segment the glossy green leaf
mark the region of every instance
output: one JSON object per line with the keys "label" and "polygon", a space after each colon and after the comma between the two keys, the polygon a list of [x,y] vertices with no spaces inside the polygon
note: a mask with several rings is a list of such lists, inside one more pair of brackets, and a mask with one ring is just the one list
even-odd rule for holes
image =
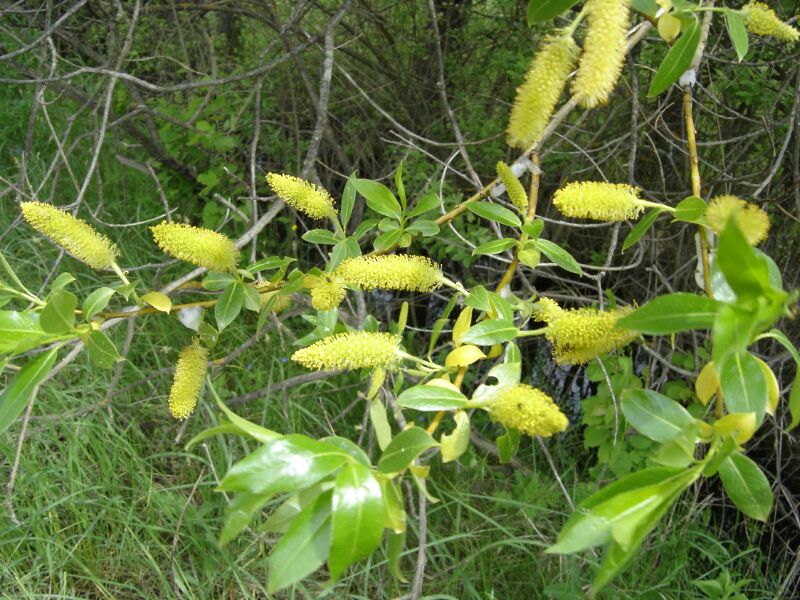
{"label": "glossy green leaf", "polygon": [[636,11],[648,16],[654,18],[660,8],[656,0],[633,0],[631,4],[632,8]]}
{"label": "glossy green leaf", "polygon": [[576,4],[579,0],[529,0],[527,14],[528,25],[532,26],[533,23],[545,21],[549,20],[561,14]]}
{"label": "glossy green leaf", "polygon": [[333,232],[325,229],[312,229],[302,235],[302,239],[308,243],[324,245],[336,245],[340,240]]}
{"label": "glossy green leaf", "polygon": [[243,531],[248,525],[254,514],[266,504],[272,496],[272,494],[261,494],[239,493],[234,498],[227,510],[224,526],[220,534],[219,542],[220,546],[224,546]]}
{"label": "glossy green leaf", "polygon": [[[253,273],[268,270],[284,270],[293,262],[297,260],[294,258],[273,256],[275,257],[267,257],[258,261],[248,266],[247,270]],[[205,279],[203,284],[206,288],[206,283],[213,275],[215,280],[219,281],[218,287],[215,287],[216,290],[221,290],[231,283],[234,279],[230,274],[210,273]]]}
{"label": "glossy green leaf", "polygon": [[763,295],[769,295],[772,290],[768,264],[763,256],[759,256],[747,242],[735,220],[731,219],[719,237],[717,257],[717,262],[727,282],[738,298],[751,298]]}
{"label": "glossy green leaf", "polygon": [[716,365],[721,365],[726,357],[730,354],[746,350],[751,342],[757,325],[756,314],[736,305],[723,305],[714,323],[712,333],[712,359]]}
{"label": "glossy green leaf", "polygon": [[317,570],[328,559],[331,539],[331,500],[332,492],[328,491],[318,496],[315,501],[306,506],[294,519],[285,534],[273,548],[269,560],[268,592],[272,593],[292,585]]}
{"label": "glossy green leaf", "polygon": [[472,202],[466,205],[469,211],[485,219],[497,222],[501,224],[513,227],[520,227],[522,224],[519,217],[512,211],[500,205],[488,202],[481,201],[479,202]]}
{"label": "glossy green leaf", "polygon": [[82,305],[83,318],[88,321],[94,316],[105,309],[116,290],[108,287],[100,287],[87,296]]}
{"label": "glossy green leaf", "polygon": [[467,398],[463,394],[456,390],[435,385],[427,385],[423,384],[408,388],[397,397],[397,402],[399,406],[416,410],[423,411],[453,410],[466,407],[468,402]]}
{"label": "glossy green leaf", "polygon": [[87,349],[90,359],[98,366],[105,369],[109,369],[122,359],[118,352],[116,347],[106,335],[101,330],[93,330],[86,336],[83,339]]}
{"label": "glossy green leaf", "polygon": [[283,436],[273,431],[251,422],[237,415],[223,403],[217,394],[213,384],[209,384],[208,387],[214,397],[217,404],[229,421],[244,434],[260,442],[266,444]]}
{"label": "glossy green leaf", "polygon": [[513,247],[517,244],[517,240],[508,238],[500,238],[502,239],[493,240],[480,245],[471,251],[473,255],[491,255],[500,253]]}
{"label": "glossy green leaf", "polygon": [[405,547],[406,534],[404,530],[402,533],[389,532],[387,536],[387,561],[390,574],[393,578],[403,583],[407,582],[407,579],[403,576],[400,563],[403,551]]}
{"label": "glossy green leaf", "polygon": [[396,473],[403,470],[424,451],[437,445],[436,441],[422,428],[414,426],[401,432],[395,436],[383,452],[378,463],[378,470],[385,473]]}
{"label": "glossy green leaf", "polygon": [[356,191],[355,183],[356,177],[354,172],[348,178],[343,191],[341,201],[339,212],[339,216],[341,220],[342,227],[346,230],[355,205]]}
{"label": "glossy green leaf", "polygon": [[398,221],[402,221],[402,210],[400,204],[389,189],[381,183],[366,179],[355,179],[355,186],[357,190],[365,199],[369,208],[378,213],[385,216],[391,217]]}
{"label": "glossy green leaf", "polygon": [[14,377],[0,395],[0,433],[4,432],[21,414],[30,400],[34,391],[47,375],[55,362],[58,350],[54,348],[42,354],[25,365]]}
{"label": "glossy green leaf", "polygon": [[764,417],[767,405],[768,395],[768,385],[762,369],[754,357],[749,352],[743,351],[728,355],[719,368],[719,377],[725,405],[729,412],[740,413],[752,412],[756,414],[757,423],[761,423]]}
{"label": "glossy green leaf", "polygon": [[327,436],[319,440],[322,442],[335,446],[351,457],[355,461],[366,467],[370,467],[371,465],[369,458],[362,448],[352,441],[346,438],[338,436]]}
{"label": "glossy green leaf", "polygon": [[492,345],[509,341],[515,339],[519,334],[519,330],[511,321],[505,320],[484,320],[470,327],[463,337],[461,341],[466,344],[487,345]]}
{"label": "glossy green leaf", "polygon": [[[225,289],[236,281],[235,277],[228,273],[211,272],[202,280],[202,285],[206,290],[213,291],[220,291]],[[276,257],[270,257],[256,263],[250,267],[250,271],[254,273],[272,268],[277,268],[277,266],[273,267],[273,262],[283,260]]]}
{"label": "glossy green leaf", "polygon": [[385,527],[396,533],[403,533],[406,529],[406,514],[404,508],[403,496],[398,482],[386,477],[380,477],[379,482],[383,497],[385,523]]}
{"label": "glossy green leaf", "polygon": [[11,353],[15,351],[23,351],[29,347],[37,345],[39,341],[46,337],[39,324],[39,314],[35,312],[0,311],[0,354]]}
{"label": "glossy green leaf", "polygon": [[628,422],[642,434],[658,442],[667,442],[682,435],[688,429],[694,425],[695,419],[687,412],[685,408],[670,398],[651,390],[636,389],[638,390],[626,390],[622,399],[622,410]]}
{"label": "glossy green leaf", "polygon": [[438,224],[435,221],[422,219],[419,219],[409,224],[405,231],[412,233],[418,233],[424,237],[429,237],[438,234],[440,229]]}
{"label": "glossy green leaf", "polygon": [[536,248],[549,259],[563,269],[569,272],[582,276],[583,272],[580,266],[571,254],[553,242],[541,238],[534,241]]}
{"label": "glossy green leaf", "polygon": [[513,458],[519,447],[521,436],[520,432],[515,429],[507,429],[505,433],[497,438],[496,443],[498,449],[499,457],[501,463],[509,463]]}
{"label": "glossy green leaf", "polygon": [[259,494],[273,494],[289,492],[310,486],[338,469],[349,460],[349,456],[336,447],[299,435],[290,435],[267,443],[231,467],[220,484],[219,489],[225,491],[235,491]]}
{"label": "glossy green leaf", "polygon": [[392,438],[391,428],[388,421],[386,409],[382,402],[379,398],[375,398],[370,405],[370,421],[375,432],[379,447],[383,450],[387,447]]}
{"label": "glossy green leaf", "polygon": [[380,486],[369,468],[357,463],[351,463],[342,468],[336,478],[332,501],[332,536],[328,566],[332,580],[336,580],[348,566],[369,556],[377,547],[382,539],[384,526],[384,504]]}
{"label": "glossy green leaf", "polygon": [[766,521],[773,507],[774,499],[768,480],[760,468],[750,459],[739,451],[730,455],[719,467],[719,475],[722,481],[726,493],[729,497],[744,514],[761,521]]}
{"label": "glossy green leaf", "polygon": [[51,295],[47,303],[42,310],[39,323],[43,331],[47,333],[58,334],[65,333],[73,330],[75,323],[75,313],[78,303],[77,297],[73,294],[63,290],[59,290]]}
{"label": "glossy green leaf", "polygon": [[402,228],[397,228],[399,229],[383,233],[374,239],[373,244],[375,250],[379,251],[388,249],[398,244],[405,233]]}
{"label": "glossy green leaf", "polygon": [[534,239],[538,238],[542,232],[544,228],[544,221],[541,219],[534,219],[533,221],[527,222],[522,225],[522,231]]}
{"label": "glossy green leaf", "polygon": [[728,10],[725,14],[726,25],[729,36],[736,52],[739,61],[743,60],[747,53],[749,48],[749,39],[747,30],[745,26],[744,20],[739,12],[732,10]]}
{"label": "glossy green leaf", "polygon": [[664,210],[657,208],[652,208],[637,223],[623,241],[622,252],[623,252],[638,243],[643,236],[647,233]]}
{"label": "glossy green leaf", "polygon": [[228,325],[235,320],[241,311],[244,301],[244,293],[243,284],[236,282],[230,285],[224,290],[215,307],[215,316],[218,326],[220,332]]}
{"label": "glossy green leaf", "polygon": [[435,209],[440,206],[439,196],[434,193],[430,193],[424,195],[418,199],[412,209],[408,213],[408,217],[411,218],[418,216]]}
{"label": "glossy green leaf", "polygon": [[707,208],[707,204],[702,198],[695,196],[689,196],[677,204],[673,215],[675,220],[697,224],[705,224],[704,214]]}
{"label": "glossy green leaf", "polygon": [[670,49],[657,71],[651,83],[648,93],[648,97],[654,97],[667,90],[673,83],[677,82],[680,77],[690,66],[701,37],[701,26],[697,19],[693,18],[692,22],[683,32],[680,37]]}
{"label": "glossy green leaf", "polygon": [[221,435],[225,434],[230,435],[243,435],[243,432],[236,426],[228,422],[222,422],[221,424],[207,429],[201,432],[189,440],[184,447],[185,450],[189,451],[200,442],[216,435]]}
{"label": "glossy green leaf", "polygon": [[621,327],[649,334],[666,334],[697,329],[707,329],[712,327],[717,313],[723,305],[718,301],[704,296],[686,293],[676,293],[657,297],[643,306],[619,320],[617,324]]}
{"label": "glossy green leaf", "polygon": [[440,441],[442,458],[442,462],[446,463],[454,461],[464,454],[469,446],[470,434],[470,421],[468,413],[463,411],[458,411],[453,415],[456,425],[452,432],[448,434],[442,434]]}

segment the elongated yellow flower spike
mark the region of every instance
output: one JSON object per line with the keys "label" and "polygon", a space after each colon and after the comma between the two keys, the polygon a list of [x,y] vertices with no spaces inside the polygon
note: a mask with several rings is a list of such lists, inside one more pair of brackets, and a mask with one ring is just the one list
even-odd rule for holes
{"label": "elongated yellow flower spike", "polygon": [[340,305],[346,295],[346,291],[338,278],[321,277],[311,291],[312,306],[315,310],[322,311],[332,310]]}
{"label": "elongated yellow flower spike", "polygon": [[614,89],[623,67],[626,53],[626,36],[630,21],[630,0],[588,0],[586,6],[588,26],[577,75],[573,83],[572,92],[578,95],[579,104],[585,108],[593,108],[606,103]]}
{"label": "elongated yellow flower spike", "polygon": [[260,306],[262,307],[267,306],[274,296],[275,299],[272,304],[271,310],[275,313],[279,313],[286,309],[291,303],[291,296],[287,294],[278,295],[278,291],[268,291],[260,294]]}
{"label": "elongated yellow flower spike", "polygon": [[207,371],[209,351],[195,340],[192,344],[183,348],[180,352],[169,397],[169,410],[172,416],[179,420],[184,420],[193,413],[199,399],[200,390]]}
{"label": "elongated yellow flower spike", "polygon": [[523,83],[518,87],[509,120],[508,131],[508,144],[513,147],[528,148],[536,142],[548,124],[564,88],[567,78],[574,67],[580,51],[573,39],[568,37],[547,38],[532,62]]}
{"label": "elongated yellow flower spike", "polygon": [[528,208],[528,197],[522,185],[510,167],[505,162],[499,161],[496,167],[497,173],[506,189],[507,194],[516,208],[522,213],[526,213]]}
{"label": "elongated yellow flower spike", "polygon": [[337,369],[385,368],[398,360],[398,351],[399,337],[388,333],[356,332],[350,332],[333,335],[322,339],[307,347],[297,351],[292,355],[291,359],[310,369],[318,370]]}
{"label": "elongated yellow flower spike", "polygon": [[553,354],[558,364],[584,364],[600,355],[613,351],[628,344],[638,336],[637,332],[619,328],[615,325],[621,317],[628,313],[629,309],[617,309],[609,311],[602,311],[592,308],[562,309],[557,310],[544,310],[537,315],[548,323],[545,333],[546,338],[553,344]]}
{"label": "elongated yellow flower spike", "polygon": [[30,226],[49,238],[85,264],[97,270],[110,268],[119,252],[117,246],[87,223],[54,206],[38,202],[24,202],[20,204],[23,216]]}
{"label": "elongated yellow flower spike", "polygon": [[750,245],[757,245],[767,237],[770,226],[769,218],[766,212],[760,207],[732,195],[720,195],[712,199],[705,213],[706,222],[717,235],[723,231],[729,219],[733,217]]}
{"label": "elongated yellow flower spike", "polygon": [[269,173],[267,177],[267,181],[272,190],[284,201],[297,210],[315,219],[330,217],[336,214],[332,199],[329,193],[324,189],[298,177],[285,174]]}
{"label": "elongated yellow flower spike", "polygon": [[192,226],[187,224],[163,222],[150,228],[156,243],[161,250],[174,257],[189,263],[206,268],[212,271],[223,272],[235,271],[240,256],[233,241],[224,235],[211,230]]}
{"label": "elongated yellow flower spike", "polygon": [[761,2],[751,2],[743,8],[742,11],[746,27],[751,33],[762,36],[768,36],[786,42],[796,42],[800,37],[800,31],[788,24],[781,21],[774,11],[767,5]]}
{"label": "elongated yellow flower spike", "polygon": [[346,260],[335,270],[335,275],[349,285],[357,285],[365,289],[376,289],[425,292],[430,291],[437,287],[442,279],[442,272],[440,266],[426,257],[407,255],[386,255],[384,256],[364,256]]}
{"label": "elongated yellow flower spike", "polygon": [[552,201],[557,209],[565,215],[574,218],[583,218],[606,222],[621,221],[638,217],[647,204],[639,198],[637,188],[623,184],[613,184],[597,182],[575,182],[557,190]]}
{"label": "elongated yellow flower spike", "polygon": [[568,424],[568,420],[550,396],[538,389],[525,384],[518,384],[500,389],[489,403],[489,410],[494,420],[499,422],[508,428],[516,429],[530,436],[549,437],[554,434],[565,430]]}

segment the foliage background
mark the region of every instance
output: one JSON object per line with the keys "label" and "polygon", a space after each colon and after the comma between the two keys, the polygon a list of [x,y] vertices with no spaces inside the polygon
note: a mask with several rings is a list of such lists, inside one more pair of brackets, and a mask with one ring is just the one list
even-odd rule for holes
{"label": "foliage background", "polygon": [[[153,289],[183,275],[187,269],[157,252],[146,228],[165,215],[240,236],[261,219],[271,219],[245,251],[252,256],[288,255],[307,265],[322,263],[322,251],[299,240],[313,224],[287,209],[277,210],[261,175],[268,171],[303,172],[338,196],[349,173],[388,182],[401,159],[410,197],[436,191],[450,207],[493,178],[495,162],[517,158],[504,144],[504,131],[512,95],[547,28],[526,26],[524,1],[294,2],[247,1],[118,3],[94,1],[3,4],[0,19],[0,233],[3,253],[35,288],[45,289],[59,270],[69,269],[88,290],[101,279],[20,224],[17,202],[31,198],[73,207],[121,243],[125,265]],[[216,410],[208,403],[183,427],[169,420],[164,404],[177,351],[192,335],[176,321],[153,316],[134,320],[111,334],[128,358],[118,372],[97,372],[82,355],[39,395],[23,452],[13,500],[20,527],[0,511],[0,593],[7,597],[263,597],[270,537],[253,534],[222,550],[215,545],[226,499],[214,490],[216,478],[247,449],[220,437],[189,453],[181,447],[193,434],[214,423]],[[635,183],[650,197],[673,204],[692,193],[678,88],[653,100],[644,95],[666,47],[653,33],[634,51],[608,108],[570,114],[543,151],[540,212],[548,221],[548,236],[573,252],[593,278],[574,279],[548,267],[526,272],[520,291],[591,303],[613,295],[640,303],[658,293],[689,287],[694,278],[695,256],[691,227],[659,227],[632,251],[618,253],[629,226],[562,223],[548,200],[565,181],[592,179]],[[542,555],[569,510],[542,448],[530,443],[510,468],[479,447],[437,476],[440,503],[429,507],[426,591],[431,597],[484,598],[574,597],[594,559]],[[761,204],[771,215],[772,231],[764,249],[781,268],[787,290],[798,287],[800,244],[800,74],[796,49],[759,38],[739,65],[720,21],[713,24],[694,94],[704,194],[735,193]],[[751,452],[775,482],[776,510],[766,527],[741,520],[718,489],[699,488],[668,520],[630,570],[605,593],[609,597],[704,597],[690,581],[729,572],[749,598],[792,597],[799,584],[797,438],[764,427]],[[254,318],[231,327],[214,353],[226,366],[219,370],[219,387],[242,414],[276,429],[370,441],[355,376],[316,380],[286,361],[294,340],[309,329],[294,309],[254,337]],[[460,280],[490,284],[502,275],[503,262],[471,256],[471,247],[495,236],[472,215],[420,247]],[[522,347],[534,382],[547,388],[580,424],[580,400],[603,391],[596,374],[548,366],[547,351],[538,340]],[[548,446],[562,486],[575,501],[590,492],[598,458],[577,426]],[[397,597],[409,587],[391,580],[379,559],[355,568],[332,589],[311,582],[295,590],[299,597]],[[630,369],[661,384],[699,366],[694,357],[704,340],[680,337],[675,349],[665,343],[633,354]],[[349,305],[349,322],[358,323],[364,308],[386,323],[405,297],[383,293]],[[414,301],[409,330],[428,330],[443,301],[434,294]],[[787,384],[793,374],[789,354],[762,342],[759,349]],[[15,428],[0,437],[2,471],[10,471],[19,431]],[[492,439],[497,431],[488,421],[476,425],[476,439]],[[405,569],[412,571],[417,552],[411,535]],[[782,324],[790,339],[800,340],[800,324]],[[774,3],[782,15],[793,16],[794,2]]]}

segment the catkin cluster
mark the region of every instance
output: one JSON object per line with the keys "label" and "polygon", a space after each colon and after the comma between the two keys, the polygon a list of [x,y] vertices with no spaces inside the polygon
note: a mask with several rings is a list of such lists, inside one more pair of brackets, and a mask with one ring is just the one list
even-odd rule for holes
{"label": "catkin cluster", "polygon": [[324,338],[307,347],[297,351],[292,355],[291,359],[307,368],[316,370],[337,369],[385,368],[398,360],[397,349],[399,342],[399,337],[388,333],[356,332],[349,332],[334,335]]}
{"label": "catkin cluster", "polygon": [[574,67],[579,53],[579,49],[572,38],[568,37],[547,38],[541,50],[536,54],[523,83],[517,90],[508,125],[508,144],[513,147],[527,148],[534,144],[547,126],[553,114],[556,104],[562,93],[567,78]]}
{"label": "catkin cluster", "polygon": [[509,197],[514,205],[520,213],[526,213],[528,209],[528,195],[517,177],[512,170],[506,163],[499,161],[496,166],[497,173],[503,184]]}
{"label": "catkin cluster", "polygon": [[489,405],[489,411],[493,419],[508,428],[518,430],[526,435],[546,437],[565,430],[568,424],[568,420],[555,403],[552,398],[540,390],[525,384],[518,384],[511,386],[505,387],[497,391]]}
{"label": "catkin cluster", "polygon": [[180,223],[171,223],[164,222],[151,228],[154,239],[159,248],[168,254],[186,262],[218,272],[230,272],[235,271],[239,258],[239,253],[233,241],[224,235],[211,230]]}
{"label": "catkin cluster", "polygon": [[407,255],[388,255],[384,256],[363,256],[346,260],[335,270],[335,275],[349,285],[356,285],[362,288],[370,290],[375,288],[389,290],[427,292],[437,288],[442,278],[442,272],[440,266],[426,257]]}
{"label": "catkin cluster", "polygon": [[93,268],[99,270],[111,267],[118,253],[118,248],[105,236],[97,232],[92,226],[64,211],[48,204],[37,202],[24,202],[20,205],[23,216],[29,225],[69,252],[78,259]]}
{"label": "catkin cluster", "polygon": [[285,174],[269,173],[267,177],[267,182],[275,194],[292,207],[314,219],[319,219],[334,216],[336,213],[331,196],[326,190],[298,177]]}
{"label": "catkin cluster", "polygon": [[340,305],[346,295],[346,291],[340,280],[336,278],[321,277],[314,285],[311,291],[312,306],[315,310],[322,311],[332,310]]}
{"label": "catkin cluster", "polygon": [[586,6],[588,26],[577,75],[573,83],[572,90],[577,95],[580,105],[585,108],[593,108],[606,103],[614,89],[623,67],[627,48],[626,36],[630,21],[630,0],[588,0]]}
{"label": "catkin cluster", "polygon": [[620,221],[635,218],[645,209],[644,204],[638,196],[638,191],[635,187],[623,184],[613,184],[597,182],[575,182],[557,190],[553,199],[553,203],[560,212],[569,217],[576,218],[583,218],[609,222]]}
{"label": "catkin cluster", "polygon": [[180,352],[169,397],[169,411],[174,418],[181,420],[188,418],[194,410],[199,399],[200,392],[207,370],[209,351],[195,340],[192,344],[183,348]]}
{"label": "catkin cluster", "polygon": [[767,238],[770,226],[769,218],[766,212],[760,207],[732,195],[721,195],[712,199],[705,213],[705,219],[711,229],[718,234],[723,231],[729,219],[733,218],[741,230],[750,245],[756,245]]}
{"label": "catkin cluster", "polygon": [[767,5],[761,2],[751,2],[742,9],[746,27],[751,33],[762,36],[772,37],[779,40],[787,42],[796,42],[800,37],[800,31],[788,24],[781,21],[773,10]]}

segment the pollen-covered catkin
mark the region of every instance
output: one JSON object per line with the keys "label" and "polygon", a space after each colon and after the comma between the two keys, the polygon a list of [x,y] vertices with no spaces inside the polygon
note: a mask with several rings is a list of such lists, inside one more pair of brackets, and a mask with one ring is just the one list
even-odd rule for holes
{"label": "pollen-covered catkin", "polygon": [[341,282],[338,278],[321,277],[311,290],[312,307],[316,310],[321,311],[331,310],[339,306],[345,297],[346,292]]}
{"label": "pollen-covered catkin", "polygon": [[593,108],[606,103],[614,89],[623,67],[627,48],[626,36],[630,21],[630,0],[587,0],[586,7],[588,25],[577,75],[573,83],[572,90],[578,97],[578,101],[583,108]]}
{"label": "pollen-covered catkin", "polygon": [[310,369],[318,370],[337,369],[386,368],[398,360],[397,349],[400,337],[387,333],[359,332],[348,332],[334,335],[324,338],[305,348],[296,351],[292,356],[292,360]]}
{"label": "pollen-covered catkin", "polygon": [[151,228],[154,239],[159,248],[166,253],[186,262],[206,268],[212,271],[223,272],[235,271],[240,256],[233,241],[224,235],[211,230],[192,226],[187,224],[163,222]]}
{"label": "pollen-covered catkin", "polygon": [[715,233],[720,234],[724,229],[729,219],[733,217],[750,245],[756,245],[767,238],[770,226],[769,218],[766,212],[760,207],[732,195],[722,195],[712,198],[705,212],[706,221]]}
{"label": "pollen-covered catkin", "polygon": [[349,285],[355,285],[368,290],[375,288],[389,290],[426,292],[436,289],[442,278],[442,272],[440,266],[426,257],[409,255],[387,255],[383,256],[364,256],[346,260],[335,270],[335,275]]}
{"label": "pollen-covered catkin", "polygon": [[525,213],[528,209],[528,196],[519,180],[508,165],[501,161],[496,164],[497,173],[503,184],[509,197],[514,205],[520,213]]}
{"label": "pollen-covered catkin", "polygon": [[629,312],[627,309],[617,309],[609,311],[603,311],[592,308],[580,308],[551,313],[547,316],[548,324],[544,335],[553,345],[553,352],[556,362],[560,364],[584,364],[598,356],[625,346],[638,336],[637,332],[618,328],[616,324],[619,319]]}
{"label": "pollen-covered catkin", "polygon": [[800,32],[796,28],[780,20],[774,11],[767,5],[761,2],[752,2],[742,8],[742,12],[744,19],[746,28],[752,33],[758,35],[772,37],[779,40],[787,42],[796,42],[800,37]]}
{"label": "pollen-covered catkin", "polygon": [[516,429],[527,435],[546,437],[565,430],[568,424],[568,420],[549,395],[538,389],[525,384],[518,384],[498,390],[489,405],[489,411],[495,421],[499,422],[509,429]]}
{"label": "pollen-covered catkin", "polygon": [[557,209],[565,215],[574,218],[583,218],[606,222],[621,221],[638,217],[645,207],[642,201],[638,196],[638,191],[635,187],[623,184],[613,184],[598,182],[575,182],[557,190],[552,201]]}
{"label": "pollen-covered catkin", "polygon": [[297,210],[315,219],[330,217],[336,214],[332,199],[329,193],[324,189],[298,177],[285,174],[269,173],[266,178],[271,189],[285,202]]}
{"label": "pollen-covered catkin", "polygon": [[568,37],[547,38],[532,62],[523,83],[518,87],[509,120],[508,131],[508,145],[518,148],[527,148],[535,143],[548,124],[564,88],[567,78],[574,67],[580,51],[573,39]]}
{"label": "pollen-covered catkin", "polygon": [[48,204],[37,202],[24,202],[20,205],[23,216],[30,226],[49,238],[85,264],[97,270],[109,268],[113,264],[118,253],[118,248],[105,236],[99,233],[89,224],[60,209]]}
{"label": "pollen-covered catkin", "polygon": [[180,352],[169,397],[169,411],[174,418],[184,420],[193,412],[197,404],[200,392],[207,370],[209,351],[195,340],[192,344],[183,348]]}

